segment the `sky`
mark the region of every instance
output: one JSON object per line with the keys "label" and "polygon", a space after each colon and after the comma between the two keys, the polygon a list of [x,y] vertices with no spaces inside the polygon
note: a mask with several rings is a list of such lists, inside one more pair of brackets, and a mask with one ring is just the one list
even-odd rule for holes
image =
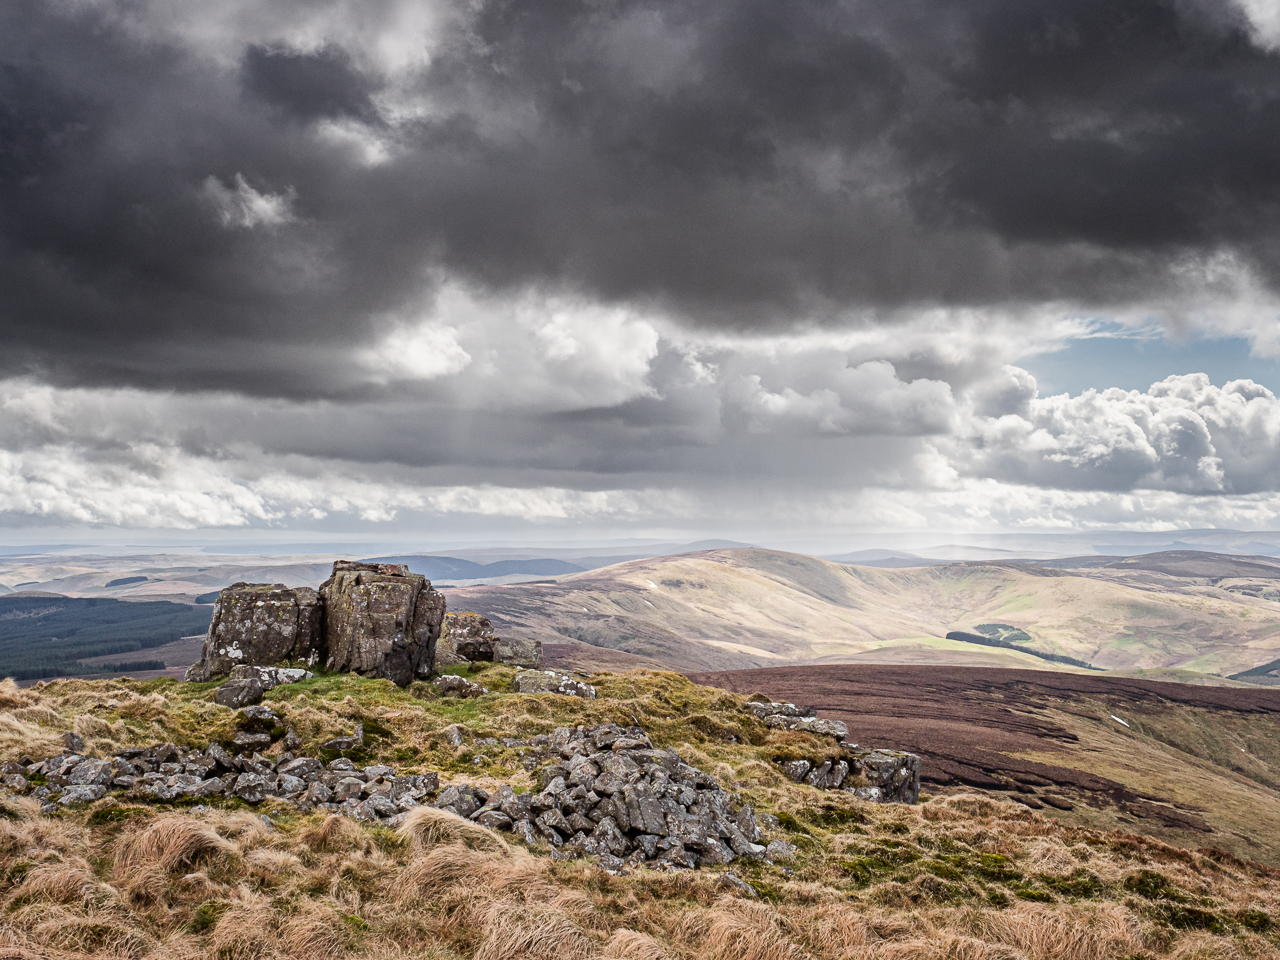
{"label": "sky", "polygon": [[345,536],[408,541],[724,537],[761,543],[912,532],[1280,527],[1280,4],[1275,0],[788,0],[466,0],[6,0],[0,17],[0,540]]}

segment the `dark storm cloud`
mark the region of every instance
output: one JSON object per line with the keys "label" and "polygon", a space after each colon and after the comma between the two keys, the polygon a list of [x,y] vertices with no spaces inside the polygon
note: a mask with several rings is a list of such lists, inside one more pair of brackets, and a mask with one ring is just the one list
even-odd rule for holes
{"label": "dark storm cloud", "polygon": [[253,45],[245,53],[243,61],[243,85],[247,91],[301,121],[347,117],[367,123],[377,123],[379,118],[371,97],[378,85],[354,68],[349,55],[340,48],[329,46],[313,53]]}
{"label": "dark storm cloud", "polygon": [[135,29],[149,15],[146,3],[72,8],[14,0],[0,8],[0,325],[6,366],[59,380],[234,389],[296,396],[340,393],[356,386],[342,352],[388,318],[420,314],[442,275],[494,291],[542,288],[600,301],[644,305],[688,323],[774,328],[866,308],[884,318],[917,305],[1019,305],[1060,298],[1090,306],[1137,306],[1182,290],[1176,264],[1226,249],[1280,285],[1274,252],[1280,227],[1280,57],[1253,44],[1243,24],[1173,0],[975,0],[969,3],[718,0],[511,3],[493,0],[451,10],[421,67],[386,60],[358,34],[359,10],[304,49],[286,37],[245,36],[227,58],[198,30],[164,36]]}

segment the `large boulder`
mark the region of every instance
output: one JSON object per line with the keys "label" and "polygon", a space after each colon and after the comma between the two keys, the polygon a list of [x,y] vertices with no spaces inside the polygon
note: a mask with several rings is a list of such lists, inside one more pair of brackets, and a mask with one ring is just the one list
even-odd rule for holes
{"label": "large boulder", "polygon": [[490,621],[479,614],[470,612],[446,613],[436,649],[436,665],[447,666],[471,662],[494,662],[540,670],[544,667],[544,662],[541,642],[537,640],[510,640],[497,637]]}
{"label": "large boulder", "polygon": [[271,665],[285,661],[318,662],[323,654],[323,611],[317,591],[309,587],[287,588],[280,584],[253,584],[241,582],[226,588],[219,593],[200,660],[187,670],[186,680],[201,682],[228,676],[236,665]]}
{"label": "large boulder", "polygon": [[445,612],[445,599],[423,575],[410,573],[405,565],[336,561],[330,578],[323,583],[319,592],[325,606],[324,633],[327,655],[325,669],[332,672],[352,671],[368,677],[386,678],[403,687],[417,676],[428,676],[434,666],[435,650]]}

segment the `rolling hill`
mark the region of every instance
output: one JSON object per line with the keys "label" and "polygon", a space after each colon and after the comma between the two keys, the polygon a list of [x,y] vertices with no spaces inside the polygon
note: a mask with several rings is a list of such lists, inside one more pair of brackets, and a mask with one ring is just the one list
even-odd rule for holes
{"label": "rolling hill", "polygon": [[[1050,663],[1036,654],[1058,654],[1103,669],[1157,671],[1174,669],[1228,677],[1276,660],[1280,653],[1280,564],[1271,558],[1169,553],[1122,559],[1081,569],[1051,568],[1020,562],[970,562],[901,569],[859,567],[764,549],[731,549],[639,560],[560,578],[554,583],[462,588],[448,591],[450,609],[483,612],[501,632],[536,637],[549,644],[586,644],[687,670],[716,670],[822,662],[932,663],[1075,670],[1071,665]],[[945,639],[949,631],[971,632],[983,626],[1020,639],[1013,649]]]}

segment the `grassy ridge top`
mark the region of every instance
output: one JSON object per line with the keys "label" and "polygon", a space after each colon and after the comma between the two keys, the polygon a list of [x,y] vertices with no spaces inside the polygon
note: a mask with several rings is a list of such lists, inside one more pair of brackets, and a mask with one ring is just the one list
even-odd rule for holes
{"label": "grassy ridge top", "polygon": [[1013,650],[969,650],[943,639],[948,632],[996,622],[1024,632],[1029,639],[1020,645],[1113,669],[1181,669],[1228,675],[1280,657],[1280,603],[1262,596],[1245,580],[1179,576],[1142,569],[1060,571],[1009,564],[968,563],[901,569],[853,567],[802,555],[757,549],[733,549],[635,561],[563,578],[556,584],[466,588],[450,591],[450,602],[483,612],[502,630],[536,636],[548,644],[571,639],[653,658],[685,670],[732,669],[808,661],[862,659],[895,662],[895,650],[929,648],[936,662],[974,662],[1042,668],[1054,666]]}
{"label": "grassy ridge top", "polygon": [[[510,670],[490,666],[477,676],[494,693],[466,701],[437,699],[426,685],[402,691],[384,682],[330,676],[270,692],[267,700],[303,737],[308,750],[361,719],[371,735],[368,758],[441,770],[443,781],[514,782],[529,777],[512,750],[449,745],[441,733],[449,723],[463,723],[478,737],[536,733],[573,723],[640,721],[658,745],[672,747],[782,823],[774,834],[798,847],[791,864],[738,861],[729,868],[754,888],[754,898],[724,880],[724,868],[611,876],[584,862],[566,862],[445,823],[400,834],[267,801],[255,811],[230,802],[202,808],[135,805],[110,799],[45,817],[30,800],[0,801],[0,954],[9,957],[216,957],[226,960],[378,958],[586,960],[590,958],[753,960],[935,958],[1097,960],[1107,957],[1280,957],[1280,873],[1221,854],[1181,850],[1149,839],[1071,825],[980,794],[938,795],[917,807],[882,807],[787,782],[771,761],[778,756],[820,754],[831,742],[802,733],[767,730],[741,707],[741,697],[662,673],[596,675],[597,701],[509,694]],[[199,744],[228,733],[232,713],[209,702],[209,685],[67,680],[26,691],[0,684],[0,754],[56,749],[62,730],[77,730],[93,752],[168,739]]]}

